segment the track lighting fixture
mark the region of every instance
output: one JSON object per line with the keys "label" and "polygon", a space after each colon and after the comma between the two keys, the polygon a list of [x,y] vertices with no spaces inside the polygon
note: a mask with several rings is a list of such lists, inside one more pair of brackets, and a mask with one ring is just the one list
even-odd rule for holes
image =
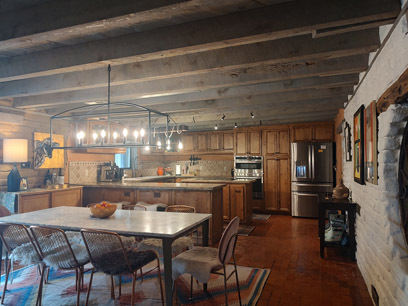
{"label": "track lighting fixture", "polygon": [[253,112],[250,113],[252,119],[253,118],[255,117]]}
{"label": "track lighting fixture", "polygon": [[226,116],[224,115],[226,114],[223,114],[221,120],[224,120]]}
{"label": "track lighting fixture", "polygon": [[215,130],[218,130],[218,126],[217,123],[214,127]]}
{"label": "track lighting fixture", "polygon": [[237,123],[234,123],[234,128],[237,128],[238,127]]}

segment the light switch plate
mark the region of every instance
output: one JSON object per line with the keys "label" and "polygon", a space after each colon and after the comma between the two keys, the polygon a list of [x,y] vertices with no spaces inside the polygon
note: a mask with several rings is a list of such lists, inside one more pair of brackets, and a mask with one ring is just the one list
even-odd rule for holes
{"label": "light switch plate", "polygon": [[24,162],[22,163],[21,164],[21,169],[29,169],[31,167],[31,163],[29,162]]}

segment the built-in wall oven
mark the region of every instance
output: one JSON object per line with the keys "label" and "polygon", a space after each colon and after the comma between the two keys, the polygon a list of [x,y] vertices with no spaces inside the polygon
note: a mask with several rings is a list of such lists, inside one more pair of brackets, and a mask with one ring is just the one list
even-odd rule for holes
{"label": "built-in wall oven", "polygon": [[263,199],[263,156],[234,156],[234,179],[254,179],[255,181],[253,184],[253,199]]}

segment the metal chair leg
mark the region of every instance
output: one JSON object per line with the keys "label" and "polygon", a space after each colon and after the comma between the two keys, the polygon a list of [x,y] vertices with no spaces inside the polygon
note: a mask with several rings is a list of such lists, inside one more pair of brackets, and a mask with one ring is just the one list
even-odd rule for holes
{"label": "metal chair leg", "polygon": [[45,275],[45,271],[47,267],[43,264],[41,268],[39,269],[43,270],[41,272],[40,282],[38,290],[37,298],[36,302],[36,306],[41,306],[42,300],[42,292],[44,280]]}
{"label": "metal chair leg", "polygon": [[224,264],[223,267],[224,275],[223,273],[224,279],[224,284],[225,298],[226,306],[228,306],[227,288],[227,283],[226,268]]}
{"label": "metal chair leg", "polygon": [[134,304],[134,294],[135,290],[136,278],[136,273],[138,272],[134,272],[133,274],[132,272],[132,285],[131,300],[131,306],[135,305]]}
{"label": "metal chair leg", "polygon": [[190,299],[192,299],[193,287],[193,277],[191,274],[190,283]]}
{"label": "metal chair leg", "polygon": [[94,272],[94,269],[92,269],[89,283],[88,288],[86,300],[86,304],[84,305],[88,306],[89,297],[91,289]]}
{"label": "metal chair leg", "polygon": [[5,264],[6,276],[3,292],[1,300],[1,304],[4,304],[5,292],[6,294],[8,280],[10,271],[11,269],[11,261],[6,262],[8,261],[6,259]]}
{"label": "metal chair leg", "polygon": [[113,274],[112,276],[111,274],[111,299],[115,299],[114,284]]}
{"label": "metal chair leg", "polygon": [[236,278],[237,290],[238,290],[239,302],[240,306],[242,306],[241,297],[239,284],[238,275],[237,268],[235,262],[235,258],[234,260],[234,265]]}
{"label": "metal chair leg", "polygon": [[161,275],[160,265],[160,261],[158,257],[157,260],[157,266],[158,272],[157,270],[158,276],[158,281],[159,281],[161,297],[162,301],[162,305],[164,306],[164,300],[163,289]]}
{"label": "metal chair leg", "polygon": [[121,296],[121,282],[122,284],[121,279],[122,275],[120,275],[119,278],[119,300]]}

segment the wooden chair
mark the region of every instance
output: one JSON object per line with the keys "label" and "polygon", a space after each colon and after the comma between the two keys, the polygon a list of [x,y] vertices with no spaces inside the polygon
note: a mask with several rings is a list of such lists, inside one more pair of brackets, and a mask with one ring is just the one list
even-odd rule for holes
{"label": "wooden chair", "polygon": [[119,298],[121,295],[121,276],[124,274],[132,274],[132,280],[131,305],[134,305],[134,294],[137,275],[137,271],[147,264],[155,260],[157,261],[157,266],[144,274],[147,274],[157,268],[157,274],[160,286],[162,305],[164,305],[163,291],[162,286],[160,268],[160,263],[158,255],[155,251],[139,251],[132,249],[125,249],[119,235],[112,232],[93,230],[88,230],[82,229],[81,232],[85,245],[94,268],[92,270],[86,301],[86,305],[88,305],[89,298],[94,272],[100,271],[111,276],[111,298],[115,299],[113,275],[119,276]]}
{"label": "wooden chair", "polygon": [[168,206],[165,211],[168,212],[173,212],[190,213],[196,213],[196,211],[195,207],[184,205],[170,205],[172,206]]}
{"label": "wooden chair", "polygon": [[37,226],[31,226],[30,229],[37,245],[41,256],[46,264],[51,267],[66,270],[75,270],[76,276],[77,306],[79,305],[81,288],[83,288],[84,274],[84,266],[91,261],[90,260],[85,248],[81,245],[77,244],[71,246],[71,245],[64,231],[63,230],[54,228]]}
{"label": "wooden chair", "polygon": [[[42,295],[42,290],[44,275],[46,272],[46,266],[42,259],[41,255],[30,235],[28,229],[24,225],[9,223],[0,223],[0,236],[8,254],[19,253],[17,261],[23,261],[26,265],[34,264],[38,265],[41,277],[38,292],[36,305],[41,305]],[[5,261],[6,272],[5,270],[6,275],[4,287],[1,300],[1,304],[3,304],[7,287],[12,261]],[[22,259],[21,256],[24,256],[25,254],[26,258]]]}
{"label": "wooden chair", "polygon": [[[239,221],[239,217],[235,216],[227,226],[222,235],[218,249],[209,247],[195,247],[192,249],[182,253],[172,259],[173,267],[173,271],[172,272],[174,285],[172,290],[175,290],[175,282],[178,277],[185,273],[191,274],[191,282],[190,295],[192,298],[192,289],[193,277],[204,284],[204,290],[206,290],[207,284],[210,278],[210,274],[224,275],[224,283],[225,299],[226,305],[228,305],[227,288],[227,280],[235,273],[240,305],[241,305],[241,299],[237,269],[234,254],[238,233]],[[231,258],[234,269],[227,277],[226,265],[230,262]]]}
{"label": "wooden chair", "polygon": [[133,210],[138,211],[147,211],[147,208],[144,206],[139,204],[135,204],[133,207]]}

